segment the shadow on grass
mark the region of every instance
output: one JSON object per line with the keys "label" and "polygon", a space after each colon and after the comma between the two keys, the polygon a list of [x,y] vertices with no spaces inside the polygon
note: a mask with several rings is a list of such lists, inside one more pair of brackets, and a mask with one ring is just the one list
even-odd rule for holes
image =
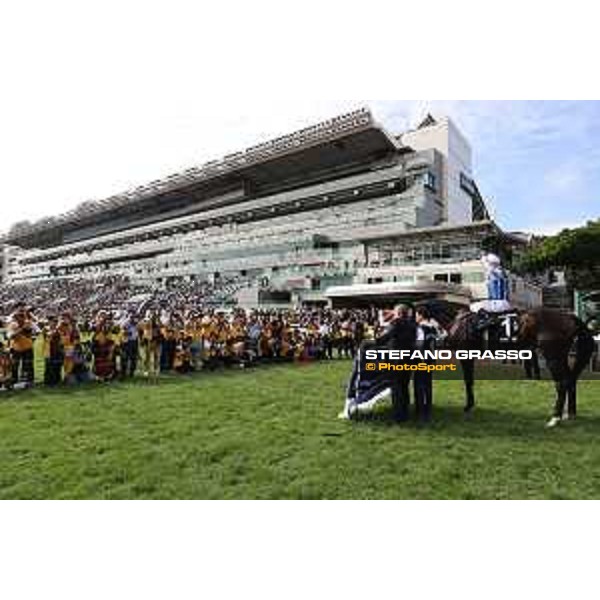
{"label": "shadow on grass", "polygon": [[477,438],[510,438],[524,440],[547,439],[554,434],[576,433],[578,437],[587,436],[596,438],[600,433],[600,417],[581,416],[574,422],[565,423],[557,430],[548,430],[545,426],[545,420],[537,413],[516,413],[506,409],[498,409],[482,406],[475,408],[473,412],[465,414],[461,406],[439,406],[434,408],[432,420],[427,423],[419,421],[413,416],[406,422],[398,423],[393,419],[391,407],[382,408],[370,415],[362,415],[355,419],[354,426],[379,429],[401,428],[414,431],[426,431],[433,435],[438,435]]}
{"label": "shadow on grass", "polygon": [[49,387],[42,384],[37,384],[31,388],[20,390],[3,390],[0,394],[0,401],[34,401],[54,397],[69,397],[78,398],[83,395],[102,390],[124,391],[132,388],[143,389],[163,388],[167,389],[193,383],[199,384],[205,381],[212,381],[217,382],[231,376],[231,369],[211,372],[199,372],[187,374],[165,373],[156,378],[139,375],[126,379],[116,379],[104,382],[93,381],[77,384],[70,384],[62,383],[56,386]]}
{"label": "shadow on grass", "polygon": [[[273,374],[284,373],[291,363],[286,361],[274,362],[257,365],[253,365],[243,368],[233,365],[215,369],[206,369],[185,374],[181,374],[174,372],[165,372],[156,377],[137,374],[133,377],[124,379],[118,378],[106,382],[92,381],[76,384],[70,384],[62,383],[56,386],[50,387],[38,382],[31,388],[24,389],[0,390],[0,401],[17,400],[29,401],[42,399],[46,397],[72,395],[77,397],[83,393],[105,389],[124,390],[131,388],[149,389],[156,388],[171,388],[188,384],[217,383],[229,378],[233,375],[246,377],[246,381],[251,381],[255,378],[266,377]],[[314,366],[311,362],[309,366]]]}

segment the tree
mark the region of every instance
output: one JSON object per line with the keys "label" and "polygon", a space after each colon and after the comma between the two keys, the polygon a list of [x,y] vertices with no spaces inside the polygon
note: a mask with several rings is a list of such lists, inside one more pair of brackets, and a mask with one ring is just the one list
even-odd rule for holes
{"label": "tree", "polygon": [[537,240],[527,252],[519,258],[517,267],[521,272],[530,273],[541,273],[551,270],[564,270],[568,286],[582,290],[600,289],[600,219],[588,222],[585,226],[573,229],[566,229],[555,235]]}

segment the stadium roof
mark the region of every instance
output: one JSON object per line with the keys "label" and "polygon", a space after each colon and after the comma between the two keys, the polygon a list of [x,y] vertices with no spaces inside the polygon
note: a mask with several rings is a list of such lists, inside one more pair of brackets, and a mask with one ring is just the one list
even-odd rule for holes
{"label": "stadium roof", "polygon": [[342,304],[351,305],[356,305],[363,301],[372,303],[374,299],[385,302],[414,301],[434,297],[445,300],[458,305],[468,306],[472,298],[472,292],[466,287],[452,283],[432,281],[420,281],[416,282],[387,282],[371,284],[358,284],[347,286],[333,286],[326,289],[325,296],[338,306]]}
{"label": "stadium roof", "polygon": [[113,211],[126,207],[135,208],[146,200],[164,198],[166,203],[173,192],[181,193],[192,188],[217,186],[231,179],[246,179],[259,184],[282,179],[305,176],[307,172],[334,168],[339,165],[357,162],[366,157],[399,149],[398,142],[375,122],[369,110],[364,108],[334,118],[290,134],[254,146],[247,149],[181,172],[102,200],[84,202],[74,209],[61,215],[42,219],[30,225],[11,231],[0,238],[0,242],[15,243],[48,229],[78,224],[105,216]]}

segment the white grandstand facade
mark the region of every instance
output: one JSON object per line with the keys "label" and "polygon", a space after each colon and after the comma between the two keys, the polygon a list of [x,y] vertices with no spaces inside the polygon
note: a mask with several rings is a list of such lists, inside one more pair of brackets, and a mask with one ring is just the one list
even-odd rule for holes
{"label": "white grandstand facade", "polygon": [[[516,246],[520,240],[502,233],[491,220],[472,174],[472,148],[451,120],[428,118],[415,129],[399,135],[389,133],[375,121],[368,110],[362,109],[172,176],[103,201],[84,202],[70,213],[13,229],[0,240],[4,247],[0,267],[5,284],[40,282],[60,278],[91,278],[113,274],[128,276],[132,282],[162,286],[182,281],[230,281],[231,296],[243,306],[329,302],[331,289],[350,286],[387,283],[407,286],[422,281],[444,282],[467,289],[474,299],[484,294],[484,272],[479,260],[487,238],[494,237]],[[513,277],[513,293],[519,305],[537,305],[541,297],[535,288]]]}

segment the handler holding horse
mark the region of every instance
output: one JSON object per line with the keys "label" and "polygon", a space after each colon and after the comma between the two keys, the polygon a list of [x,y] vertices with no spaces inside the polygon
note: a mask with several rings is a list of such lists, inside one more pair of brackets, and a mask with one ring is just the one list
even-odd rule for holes
{"label": "handler holding horse", "polygon": [[[416,348],[417,330],[416,323],[411,313],[410,308],[405,305],[399,305],[395,310],[395,315],[389,328],[379,340],[378,344],[393,350],[407,350],[412,351]],[[393,416],[394,420],[399,423],[407,421],[409,417],[410,401],[410,391],[411,371],[402,371],[391,381]]]}

